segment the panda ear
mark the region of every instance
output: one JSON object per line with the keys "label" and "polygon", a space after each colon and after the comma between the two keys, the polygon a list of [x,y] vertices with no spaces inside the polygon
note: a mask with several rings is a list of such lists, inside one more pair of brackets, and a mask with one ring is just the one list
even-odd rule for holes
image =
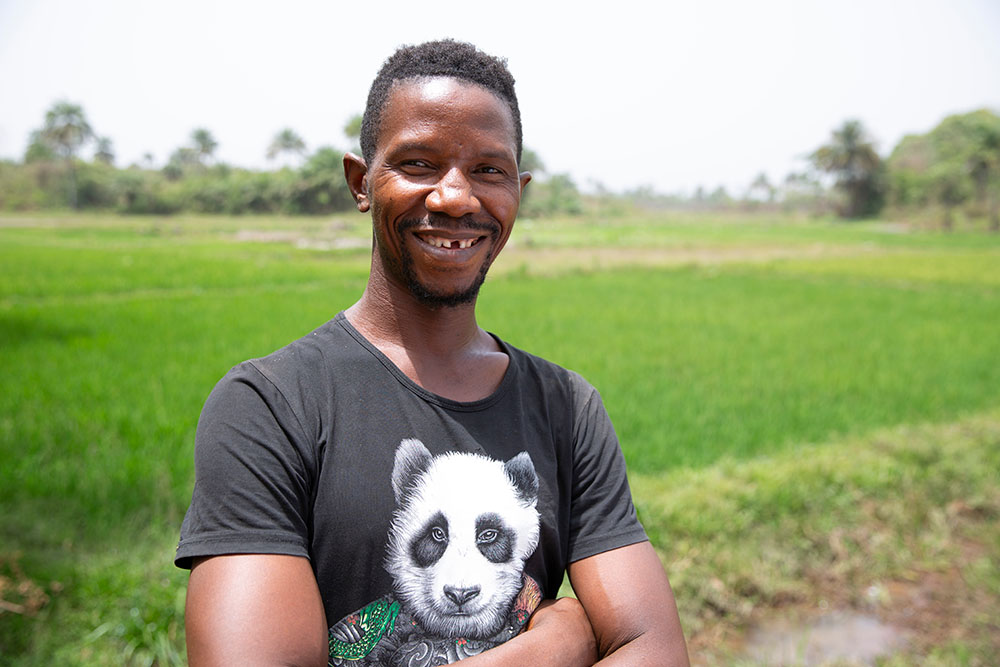
{"label": "panda ear", "polygon": [[526,505],[534,504],[537,500],[538,492],[538,478],[530,457],[527,452],[522,452],[508,461],[504,465],[505,471],[517,490],[519,500]]}
{"label": "panda ear", "polygon": [[411,492],[415,485],[417,477],[428,469],[432,461],[432,457],[429,451],[419,439],[403,439],[396,451],[392,476],[392,485],[397,504],[401,505],[405,497]]}

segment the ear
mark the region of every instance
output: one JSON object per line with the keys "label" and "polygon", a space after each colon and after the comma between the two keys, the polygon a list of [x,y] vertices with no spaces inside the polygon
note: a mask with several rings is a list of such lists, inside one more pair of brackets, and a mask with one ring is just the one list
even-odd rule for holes
{"label": "ear", "polygon": [[367,212],[370,207],[370,202],[368,198],[367,177],[367,166],[363,158],[353,153],[348,152],[344,156],[343,160],[346,182],[360,212]]}
{"label": "ear", "polygon": [[523,196],[523,192],[528,183],[532,180],[532,174],[528,171],[524,171],[519,174],[520,187],[522,196]]}
{"label": "ear", "polygon": [[505,463],[504,468],[508,477],[513,483],[517,491],[519,500],[526,505],[532,505],[536,503],[538,494],[538,478],[532,462],[527,452],[522,452]]}
{"label": "ear", "polygon": [[404,500],[412,491],[415,486],[418,477],[431,467],[432,457],[429,451],[419,439],[403,439],[396,451],[392,476],[392,485],[397,505],[402,505]]}

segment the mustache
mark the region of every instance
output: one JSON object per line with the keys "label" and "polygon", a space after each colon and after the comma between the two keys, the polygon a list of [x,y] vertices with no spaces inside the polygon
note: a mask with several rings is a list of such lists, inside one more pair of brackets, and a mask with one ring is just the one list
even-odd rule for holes
{"label": "mustache", "polygon": [[397,226],[397,231],[400,233],[420,228],[431,227],[444,230],[451,229],[458,229],[483,232],[489,234],[498,234],[501,226],[494,220],[478,220],[469,214],[458,218],[437,214],[430,214],[422,218],[407,218],[400,221]]}

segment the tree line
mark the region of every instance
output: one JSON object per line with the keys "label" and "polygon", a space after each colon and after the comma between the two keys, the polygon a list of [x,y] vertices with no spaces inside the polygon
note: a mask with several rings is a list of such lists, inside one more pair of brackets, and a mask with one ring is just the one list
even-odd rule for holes
{"label": "tree line", "polygon": [[[537,174],[522,204],[522,215],[533,217],[583,213],[589,201],[622,201],[649,206],[727,209],[770,208],[858,218],[877,216],[937,222],[946,230],[960,221],[987,219],[990,230],[1000,231],[1000,115],[985,109],[948,117],[926,134],[905,136],[885,158],[879,155],[872,137],[858,120],[849,120],[832,132],[828,141],[809,154],[806,169],[788,174],[782,183],[774,184],[761,172],[740,196],[732,196],[722,186],[710,191],[700,187],[692,195],[665,195],[643,187],[617,194],[595,184],[595,193],[584,197],[568,173],[548,173],[538,154],[526,147],[521,166]],[[41,127],[32,133],[22,161],[0,161],[0,209],[19,210],[58,208],[115,210],[131,214],[169,214],[183,211],[232,214],[255,213],[320,214],[349,209],[354,204],[342,177],[342,150],[325,145],[310,152],[302,138],[289,127],[276,133],[266,152],[267,159],[282,162],[272,170],[250,170],[215,161],[218,143],[207,128],[193,129],[189,143],[176,149],[159,169],[148,152],[139,163],[117,169],[112,141],[93,130],[81,106],[62,100],[47,110]],[[360,114],[347,121],[343,132],[356,146],[360,131]],[[81,158],[83,147],[92,147],[91,160]]]}
{"label": "tree line", "polygon": [[[0,210],[75,209],[115,210],[124,214],[171,214],[181,212],[237,214],[260,213],[299,214],[323,214],[351,209],[354,202],[343,179],[342,149],[324,145],[310,152],[304,140],[290,127],[277,132],[266,150],[266,158],[283,163],[270,170],[250,170],[222,163],[214,158],[219,144],[207,128],[193,129],[189,142],[173,151],[163,166],[155,167],[152,154],[146,153],[140,162],[116,169],[113,142],[95,132],[80,105],[60,100],[47,111],[42,127],[32,133],[22,161],[0,161]],[[555,213],[574,214],[583,211],[581,194],[567,174],[545,174],[545,168],[536,152],[525,148],[521,166],[542,176],[533,185],[521,205],[525,215],[542,216]],[[360,114],[349,119],[342,130],[359,154]],[[92,147],[94,156],[88,161],[80,157],[84,148]]]}
{"label": "tree line", "polygon": [[735,208],[798,211],[820,215],[835,214],[847,219],[881,217],[951,230],[959,220],[974,224],[985,222],[990,231],[1000,232],[1000,115],[988,108],[967,113],[948,116],[929,132],[904,136],[885,159],[880,155],[871,136],[860,121],[848,120],[831,132],[828,141],[808,154],[806,168],[788,174],[782,183],[772,183],[764,172],[758,174],[741,196],[733,196],[720,186],[711,191],[699,186],[691,197],[658,194],[647,188],[640,188],[627,193],[633,200],[653,205],[722,210]]}

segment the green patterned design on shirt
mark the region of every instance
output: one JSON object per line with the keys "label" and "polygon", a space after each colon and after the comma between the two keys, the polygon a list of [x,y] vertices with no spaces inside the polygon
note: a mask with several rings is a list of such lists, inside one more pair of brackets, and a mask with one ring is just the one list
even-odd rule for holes
{"label": "green patterned design on shirt", "polygon": [[392,633],[395,627],[396,618],[400,610],[399,602],[394,601],[390,604],[387,600],[379,599],[359,611],[357,623],[363,631],[361,638],[355,643],[346,643],[331,636],[329,640],[329,654],[331,658],[339,658],[349,660],[358,660],[367,656],[383,637]]}

